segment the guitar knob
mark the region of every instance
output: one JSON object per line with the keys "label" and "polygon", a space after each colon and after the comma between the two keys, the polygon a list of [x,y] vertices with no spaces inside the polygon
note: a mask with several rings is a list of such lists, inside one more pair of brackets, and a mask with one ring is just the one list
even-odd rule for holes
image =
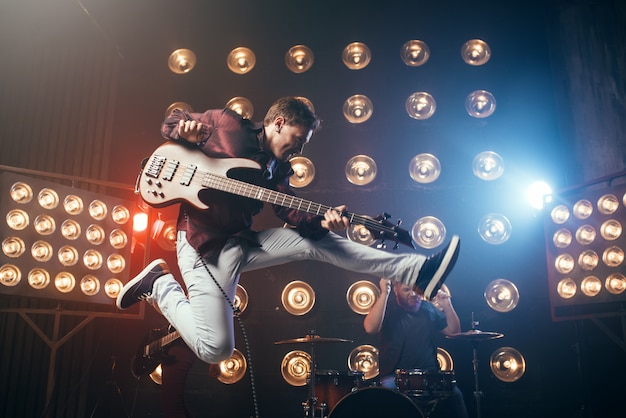
{"label": "guitar knob", "polygon": [[146,181],[146,183],[150,185],[152,184],[152,180],[149,178],[147,178]]}
{"label": "guitar knob", "polygon": [[162,183],[161,182],[157,180],[155,183],[156,186],[158,187],[162,187]]}

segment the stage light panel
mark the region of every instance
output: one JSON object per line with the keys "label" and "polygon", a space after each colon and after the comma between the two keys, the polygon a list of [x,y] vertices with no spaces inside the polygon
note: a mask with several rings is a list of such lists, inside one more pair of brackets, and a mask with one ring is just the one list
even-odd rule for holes
{"label": "stage light panel", "polygon": [[130,208],[133,202],[62,185],[52,184],[48,181],[6,172],[0,175],[0,212],[5,215],[0,227],[3,239],[0,255],[0,293],[41,298],[67,300],[113,305],[121,287],[115,284],[128,281],[130,253],[129,237],[131,233]]}
{"label": "stage light panel", "polygon": [[550,302],[553,320],[573,319],[591,317],[619,315],[626,305],[626,288],[623,274],[625,266],[624,259],[624,249],[626,249],[626,238],[622,232],[622,226],[626,220],[626,185],[599,184],[594,187],[580,188],[561,195],[550,196],[551,200],[546,206],[544,221]]}

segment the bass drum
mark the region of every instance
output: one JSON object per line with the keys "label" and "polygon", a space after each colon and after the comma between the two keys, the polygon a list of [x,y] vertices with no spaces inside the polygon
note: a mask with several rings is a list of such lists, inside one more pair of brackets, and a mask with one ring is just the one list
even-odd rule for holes
{"label": "bass drum", "polygon": [[392,416],[395,418],[425,418],[420,408],[406,396],[394,390],[378,387],[369,387],[358,390],[343,397],[330,413],[328,418],[386,418]]}

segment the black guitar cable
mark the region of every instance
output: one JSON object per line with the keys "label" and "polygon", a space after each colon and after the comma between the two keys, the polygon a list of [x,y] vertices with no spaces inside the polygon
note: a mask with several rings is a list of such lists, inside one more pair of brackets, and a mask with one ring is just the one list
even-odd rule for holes
{"label": "black guitar cable", "polygon": [[248,337],[243,322],[240,316],[241,310],[237,307],[235,307],[233,303],[211,272],[204,258],[199,254],[198,254],[206,270],[232,309],[235,317],[239,324],[243,337],[246,350],[246,354],[250,375],[250,379],[253,402],[255,413],[255,417],[259,418],[258,404],[257,399],[255,382],[250,347]]}

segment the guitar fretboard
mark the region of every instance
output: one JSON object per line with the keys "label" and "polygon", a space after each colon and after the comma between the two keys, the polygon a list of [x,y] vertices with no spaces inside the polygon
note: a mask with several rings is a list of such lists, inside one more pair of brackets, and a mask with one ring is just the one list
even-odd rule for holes
{"label": "guitar fretboard", "polygon": [[180,333],[177,331],[175,331],[159,339],[148,344],[144,348],[144,356],[149,357],[162,348],[180,337]]}
{"label": "guitar fretboard", "polygon": [[[294,196],[258,186],[252,184],[207,172],[202,179],[202,186],[249,198],[305,212],[316,215],[322,215],[333,207]],[[371,227],[384,232],[393,236],[396,232],[393,227],[388,227],[371,218],[349,212],[345,212],[341,214],[349,219],[350,224],[358,224]]]}

